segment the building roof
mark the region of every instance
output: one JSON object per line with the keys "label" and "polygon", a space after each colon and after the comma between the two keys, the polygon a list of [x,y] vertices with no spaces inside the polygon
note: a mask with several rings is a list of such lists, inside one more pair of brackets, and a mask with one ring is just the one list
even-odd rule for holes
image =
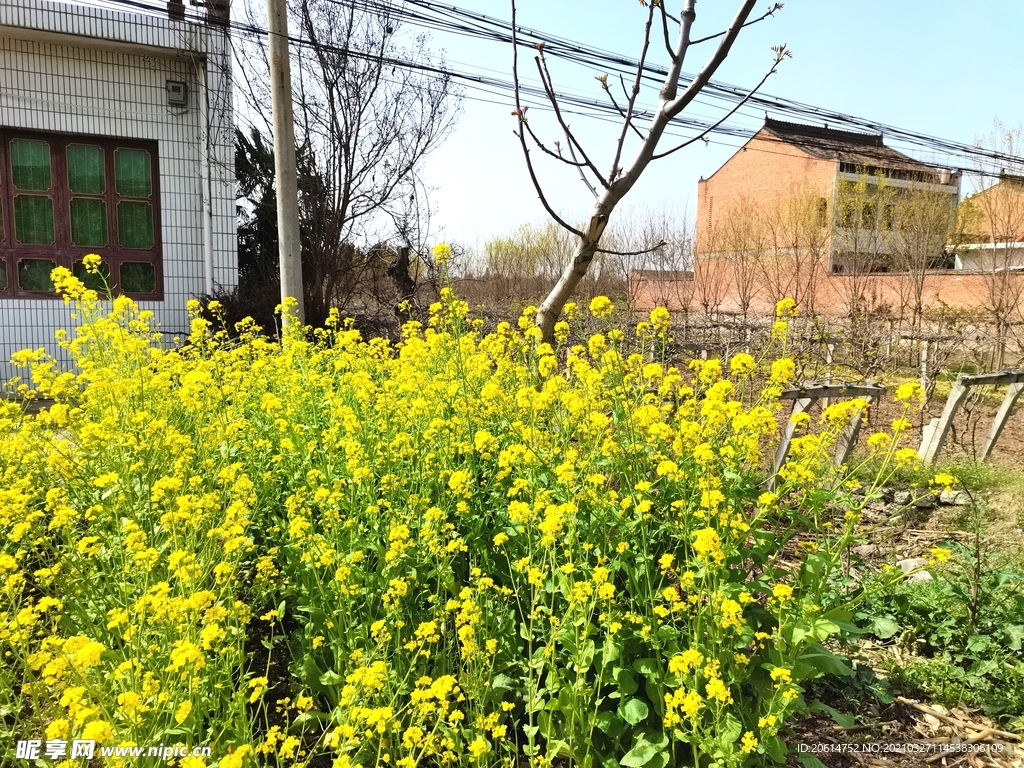
{"label": "building roof", "polygon": [[930,177],[937,177],[937,169],[919,162],[904,154],[885,146],[882,134],[871,134],[840,130],[819,126],[786,122],[766,117],[762,132],[788,144],[798,147],[812,156],[822,159],[835,159],[870,171],[874,169],[889,169],[911,173],[925,174]]}

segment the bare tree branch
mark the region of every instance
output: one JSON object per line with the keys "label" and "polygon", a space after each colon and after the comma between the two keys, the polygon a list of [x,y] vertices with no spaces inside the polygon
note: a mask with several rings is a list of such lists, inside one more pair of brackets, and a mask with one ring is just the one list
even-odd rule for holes
{"label": "bare tree branch", "polygon": [[[525,127],[528,133],[535,143],[538,149],[558,160],[568,165],[575,167],[586,167],[585,163],[574,160],[567,159],[558,151],[554,151],[548,148],[539,138],[529,125],[529,121],[523,120],[521,124]],[[555,142],[556,149],[560,149],[560,142]]]}
{"label": "bare tree branch", "polygon": [[663,248],[669,244],[663,240],[651,247],[633,251],[624,251],[610,250],[599,248],[596,249],[596,253],[600,253],[605,254],[621,256],[636,256],[654,252]]}
{"label": "bare tree branch", "polygon": [[583,183],[590,191],[596,199],[599,195],[596,188],[587,178],[584,170],[584,166],[580,164],[576,157],[576,153],[573,147],[572,142],[568,146],[569,151],[574,161],[576,162],[581,180]]}
{"label": "bare tree branch", "polygon": [[657,4],[661,14],[664,42],[665,47],[671,61],[675,61],[676,54],[671,43],[668,22],[670,18],[678,24],[678,20],[670,16],[666,11],[664,1]]}
{"label": "bare tree branch", "polygon": [[526,141],[525,132],[522,128],[522,124],[526,121],[524,108],[522,108],[518,69],[518,48],[515,0],[511,0],[512,47],[513,55],[513,77],[515,108],[513,115],[517,116],[521,127],[519,131],[514,132],[519,138],[524,157],[530,177],[542,205],[551,217],[561,226],[579,237],[583,237],[583,233],[566,222],[557,214],[549,203],[538,180]]}
{"label": "bare tree branch", "polygon": [[633,88],[628,97],[626,108],[627,115],[624,120],[616,147],[615,154],[609,176],[613,180],[619,176],[619,164],[628,130],[631,125],[633,110],[640,88],[646,59],[650,44],[650,34],[653,21],[655,5],[652,0],[644,27],[644,41],[640,57],[637,66]]}
{"label": "bare tree branch", "polygon": [[[607,75],[595,78],[601,83],[613,106],[624,120],[628,123],[638,137],[642,140],[644,137],[643,133],[632,123],[631,116],[626,113],[619,105],[607,84]],[[625,87],[624,78],[620,74],[620,82],[624,92],[629,98]]]}
{"label": "bare tree branch", "polygon": [[[773,16],[775,12],[780,10],[784,7],[784,3],[774,3],[766,13],[759,17],[743,24],[744,28],[755,24]],[[723,31],[706,37],[691,41],[691,45],[695,45],[715,39],[727,33],[727,29]]]}
{"label": "bare tree branch", "polygon": [[[642,48],[633,89],[624,108],[619,110],[623,115],[623,123],[616,145],[608,183],[595,201],[589,220],[582,231],[574,230],[578,238],[575,253],[539,309],[536,320],[546,341],[552,340],[554,326],[566,302],[587,273],[596,254],[602,252],[601,241],[613,211],[655,157],[657,147],[671,121],[683,111],[710,80],[728,54],[741,29],[745,27],[756,0],[742,0],[733,21],[713,54],[680,95],[679,90],[683,64],[691,43],[690,34],[696,15],[695,10],[696,0],[685,0],[678,22],[679,30],[676,44],[670,55],[671,62],[659,93],[658,103],[633,160],[626,167],[620,166],[626,137],[639,132],[633,122],[634,109],[650,44],[655,2],[645,3],[647,10]],[[549,99],[555,108],[560,123],[566,131],[545,65],[540,65],[541,75]],[[667,14],[662,7],[662,33],[667,37]],[[776,50],[777,59],[770,74],[785,55],[784,46]],[[589,161],[581,146],[572,136],[571,144]],[[538,188],[535,173],[527,156],[528,170]],[[522,119],[517,81],[517,115]],[[515,0],[511,0],[515,30]],[[607,79],[598,78],[607,92]],[[521,131],[520,138],[525,151],[525,139]],[[778,9],[775,4],[768,15]],[[546,208],[551,211],[542,195]]]}
{"label": "bare tree branch", "polygon": [[753,8],[756,0],[745,0],[742,5],[720,44],[711,58],[696,75],[686,89],[667,106],[666,111],[670,118],[679,114],[696,96],[708,82],[712,76],[727,56],[740,31],[745,25],[745,20]]}
{"label": "bare tree branch", "polygon": [[[419,229],[409,218],[423,216],[429,207],[419,196],[426,191],[416,176],[422,160],[449,132],[458,113],[458,96],[441,62],[430,75],[411,69],[392,69],[389,63],[399,58],[428,65],[434,58],[421,37],[403,49],[393,36],[399,22],[394,0],[380,0],[371,13],[325,0],[298,0],[290,9],[306,43],[294,52],[296,126],[303,267],[307,312],[325,316],[330,306],[343,306],[346,298],[365,289],[362,273],[374,270],[372,259],[365,259],[366,248],[397,235],[407,236]],[[251,112],[264,115],[266,85],[253,79],[249,94]]]}
{"label": "bare tree branch", "polygon": [[698,141],[703,139],[736,113],[765,83],[770,76],[776,73],[778,65],[784,59],[792,55],[783,45],[775,48],[776,56],[774,63],[758,84],[754,87],[724,116],[699,134],[669,150],[652,156],[652,160],[664,158]]}
{"label": "bare tree branch", "polygon": [[552,104],[557,121],[562,128],[569,144],[574,146],[581,156],[587,167],[595,176],[603,187],[607,188],[609,184],[588,157],[583,147],[575,137],[562,115],[560,107],[552,85],[545,58],[543,54],[543,45],[538,46],[540,53],[535,59],[545,91],[551,104]]}

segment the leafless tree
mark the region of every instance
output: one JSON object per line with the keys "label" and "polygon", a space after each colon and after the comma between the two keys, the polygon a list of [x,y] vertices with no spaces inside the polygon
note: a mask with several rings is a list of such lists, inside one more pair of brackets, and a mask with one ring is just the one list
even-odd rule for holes
{"label": "leafless tree", "polygon": [[758,278],[766,250],[766,242],[761,213],[753,202],[747,199],[741,199],[724,222],[722,236],[726,257],[730,263],[733,284],[740,314],[746,319],[750,311],[752,303],[762,287],[761,282]]}
{"label": "leafless tree", "polygon": [[1021,160],[1001,169],[996,182],[979,190],[962,205],[966,231],[974,234],[964,251],[964,258],[969,252],[975,265],[985,276],[986,309],[995,326],[996,342],[992,363],[994,368],[1002,368],[1006,363],[1007,350],[1013,328],[1022,326],[1024,310],[1024,127],[1008,128],[996,120],[994,131],[978,144]]}
{"label": "leafless tree", "polygon": [[942,266],[947,245],[956,228],[956,211],[953,198],[948,193],[931,190],[906,190],[894,196],[891,209],[887,209],[883,219],[883,226],[893,231],[891,238],[894,266],[902,275],[901,283],[906,286],[912,326],[915,332],[920,331],[924,309],[925,283],[928,274]]}
{"label": "leafless tree", "polygon": [[663,306],[681,314],[685,326],[694,301],[694,234],[687,221],[670,210],[646,210],[628,215],[625,228],[629,233],[620,244],[621,250],[638,251],[637,255],[626,257],[605,255],[624,272],[630,292],[626,300],[632,308],[643,291],[646,301],[656,306]]}
{"label": "leafless tree", "polygon": [[822,199],[818,193],[795,189],[773,209],[761,211],[760,226],[764,233],[765,252],[760,264],[760,271],[766,293],[773,304],[786,297],[796,300],[803,313],[810,316],[814,314],[818,278],[827,267],[830,225],[826,211],[818,205]]}
{"label": "leafless tree", "polygon": [[694,254],[694,302],[704,310],[706,323],[710,321],[719,310],[729,290],[731,280],[729,260],[721,255],[724,245],[724,232],[717,227],[707,233],[706,249],[701,253]]}
{"label": "leafless tree", "polygon": [[838,226],[834,236],[833,251],[838,252],[833,263],[842,276],[843,294],[851,322],[855,325],[875,306],[871,293],[872,277],[889,258],[889,233],[879,224],[880,212],[885,210],[893,193],[887,179],[880,172],[873,177],[862,171],[856,181],[839,180],[836,190],[836,213]]}
{"label": "leafless tree", "polygon": [[[566,121],[557,97],[542,45],[537,45],[536,67],[562,137],[556,145],[543,142],[527,118],[519,88],[518,44],[515,0],[512,0],[513,69],[519,137],[529,173],[545,209],[559,224],[575,235],[576,243],[571,260],[541,306],[536,319],[546,339],[552,339],[554,325],[575,288],[586,275],[596,255],[602,250],[602,239],[613,211],[636,183],[649,164],[703,138],[707,132],[723,122],[745,102],[741,102],[711,128],[676,146],[659,150],[659,145],[670,123],[694,100],[728,55],[742,27],[773,15],[783,4],[775,3],[759,19],[749,20],[757,0],[743,0],[727,30],[699,39],[691,38],[697,0],[684,0],[678,17],[671,14],[667,0],[643,2],[646,17],[640,56],[631,84],[622,79],[621,104],[606,76],[599,78],[604,91],[623,119],[609,169],[603,173]],[[582,229],[574,226],[558,215],[549,203],[538,180],[530,153],[531,144],[544,154],[577,171],[595,199],[591,212]],[[637,107],[652,45],[663,46],[669,62],[655,107],[649,117]],[[684,61],[692,46],[715,39],[718,43],[702,69],[686,84],[683,72]],[[774,47],[771,67],[751,93],[759,88],[789,53],[784,46]],[[631,162],[623,160],[628,141],[634,141],[635,155]]]}
{"label": "leafless tree", "polygon": [[[289,7],[291,27],[304,42],[292,48],[305,300],[307,315],[317,317],[343,300],[366,265],[357,255],[384,251],[366,247],[393,238],[417,252],[424,251],[423,226],[429,208],[418,172],[422,160],[446,138],[459,114],[459,96],[442,62],[430,53],[425,36],[409,38],[400,34],[399,16],[390,0],[383,0],[371,9],[324,0],[299,0]],[[269,101],[266,79],[250,77],[242,91],[248,94],[250,112],[260,115]],[[250,48],[248,73],[263,71],[256,63],[265,53],[259,40]]]}

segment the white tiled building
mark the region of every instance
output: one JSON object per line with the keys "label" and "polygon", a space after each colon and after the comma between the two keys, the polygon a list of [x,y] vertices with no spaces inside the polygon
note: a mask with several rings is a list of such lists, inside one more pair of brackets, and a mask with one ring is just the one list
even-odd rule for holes
{"label": "white tiled building", "polygon": [[59,356],[53,332],[73,325],[69,308],[51,292],[48,275],[54,265],[64,265],[85,277],[80,261],[84,253],[99,252],[110,270],[109,282],[153,312],[167,335],[187,332],[186,302],[192,297],[237,284],[233,131],[226,36],[224,26],[37,0],[0,0],[0,381],[16,374],[7,361],[18,349],[45,347]]}

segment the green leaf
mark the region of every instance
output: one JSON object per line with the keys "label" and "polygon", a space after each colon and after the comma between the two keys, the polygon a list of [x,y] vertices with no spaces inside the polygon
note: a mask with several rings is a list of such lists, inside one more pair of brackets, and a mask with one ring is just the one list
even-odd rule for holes
{"label": "green leaf", "polygon": [[319,679],[320,684],[327,687],[334,686],[341,686],[344,682],[344,678],[339,674],[333,670],[329,670],[321,675]]}
{"label": "green leaf", "polygon": [[300,678],[304,684],[312,690],[321,693],[327,693],[327,686],[319,681],[326,673],[319,669],[314,659],[307,654],[303,659],[301,669]]}
{"label": "green leaf", "polygon": [[812,625],[808,634],[812,639],[819,642],[825,640],[830,636],[839,632],[840,628],[836,623],[819,617]]}
{"label": "green leaf", "polygon": [[664,697],[664,689],[662,684],[654,677],[648,677],[645,681],[645,692],[655,711],[660,716],[664,716],[665,712]]}
{"label": "green leaf", "polygon": [[899,630],[899,624],[895,621],[888,617],[875,617],[872,621],[872,633],[881,639],[887,639],[896,634]]}
{"label": "green leaf", "polygon": [[971,651],[977,653],[983,652],[989,649],[992,644],[992,641],[990,637],[983,635],[973,635],[968,639],[967,648]]}
{"label": "green leaf", "polygon": [[848,622],[852,620],[853,616],[851,611],[840,608],[835,608],[822,615],[822,618],[836,622]]}
{"label": "green leaf", "polygon": [[644,729],[635,734],[632,747],[620,761],[620,765],[629,768],[636,768],[640,766],[664,764],[651,762],[667,746],[668,740],[663,732]]}
{"label": "green leaf", "polygon": [[603,711],[597,714],[596,723],[596,727],[611,739],[617,739],[624,729],[623,720],[619,717],[617,713],[610,711]]}
{"label": "green leaf", "polygon": [[620,706],[620,712],[624,720],[632,725],[636,725],[645,719],[649,713],[648,705],[643,701],[639,699],[631,699]]}
{"label": "green leaf", "polygon": [[825,764],[820,761],[813,753],[798,753],[797,759],[804,768],[828,768]]}
{"label": "green leaf", "polygon": [[[785,763],[787,750],[785,745],[781,739],[777,736],[772,736],[763,740],[762,744],[772,761],[780,764]],[[826,768],[824,765],[820,768]]]}
{"label": "green leaf", "polygon": [[813,643],[798,657],[798,661],[808,665],[821,674],[826,675],[830,674],[842,677],[848,677],[854,674],[845,660],[831,652],[818,643]]}
{"label": "green leaf", "polygon": [[809,554],[802,567],[803,574],[810,576],[810,579],[801,579],[806,583],[816,583],[821,580],[822,574],[827,569],[827,561],[821,554]]}
{"label": "green leaf", "polygon": [[632,665],[634,670],[646,676],[650,676],[658,674],[659,670],[659,666],[656,659],[650,657],[638,659]]}
{"label": "green leaf", "polygon": [[551,757],[572,757],[572,752],[568,743],[561,739],[553,739],[548,742],[546,748],[546,756]]}
{"label": "green leaf", "polygon": [[515,686],[515,680],[509,676],[504,674],[498,674],[491,680],[491,688],[494,690],[513,690]]}
{"label": "green leaf", "polygon": [[726,712],[724,716],[719,721],[717,742],[724,747],[733,744],[739,739],[742,732],[742,724],[738,718],[730,712]]}
{"label": "green leaf", "polygon": [[1014,624],[1010,624],[1003,629],[1008,639],[1007,645],[1012,650],[1017,651],[1021,650],[1024,639],[1024,626]]}
{"label": "green leaf", "polygon": [[574,656],[574,662],[573,666],[574,670],[579,673],[586,672],[590,667],[593,661],[596,649],[595,644],[592,640],[585,640],[578,648]]}
{"label": "green leaf", "polygon": [[627,668],[620,667],[615,669],[614,674],[617,685],[620,692],[626,695],[634,694],[639,686],[632,671]]}
{"label": "green leaf", "polygon": [[667,644],[677,639],[681,634],[679,630],[669,625],[664,625],[658,629],[657,636],[658,640]]}
{"label": "green leaf", "polygon": [[609,634],[605,640],[602,651],[602,660],[603,664],[607,665],[618,660],[621,654],[621,647],[614,637]]}
{"label": "green leaf", "polygon": [[815,700],[808,709],[809,712],[820,712],[829,714],[835,723],[845,729],[848,729],[854,726],[856,722],[855,716],[842,713],[830,706],[825,704],[819,700]]}
{"label": "green leaf", "polygon": [[296,729],[301,731],[303,726],[310,722],[317,723],[328,722],[332,719],[330,714],[317,711],[308,711],[301,714],[292,721],[288,728]]}

